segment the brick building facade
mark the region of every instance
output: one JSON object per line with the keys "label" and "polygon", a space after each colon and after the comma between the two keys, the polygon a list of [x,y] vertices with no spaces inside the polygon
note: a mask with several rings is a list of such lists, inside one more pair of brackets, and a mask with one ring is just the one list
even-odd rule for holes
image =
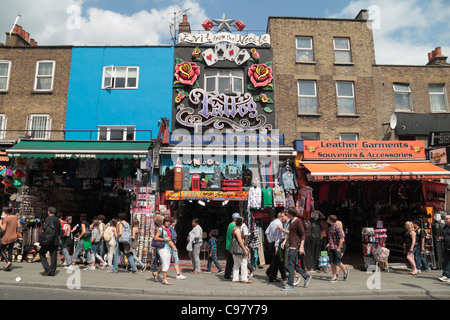
{"label": "brick building facade", "polygon": [[[430,62],[427,66],[377,65],[375,59],[373,34],[366,10],[362,10],[355,19],[336,19],[285,17],[269,17],[267,29],[271,36],[274,58],[274,78],[276,82],[275,99],[277,103],[277,117],[276,122],[287,143],[297,138],[328,140],[346,140],[350,139],[367,140],[425,139],[428,134],[428,128],[421,131],[427,132],[415,134],[402,132],[400,126],[390,130],[389,122],[392,114],[400,112],[399,120],[406,115],[425,114],[448,120],[449,112],[449,104],[450,68],[439,49],[429,55]],[[412,106],[410,110],[399,110],[395,101],[400,99],[394,91],[406,88],[400,84],[409,85]],[[432,96],[436,104],[439,99],[437,110],[431,112],[430,101],[430,90],[437,94],[441,92],[443,96]]]}
{"label": "brick building facade", "polygon": [[18,138],[29,137],[40,139],[64,139],[64,131],[71,60],[72,46],[39,46],[21,26],[16,25],[11,35],[7,32],[5,44],[0,44],[0,102],[1,132],[0,136],[4,143],[14,144]]}

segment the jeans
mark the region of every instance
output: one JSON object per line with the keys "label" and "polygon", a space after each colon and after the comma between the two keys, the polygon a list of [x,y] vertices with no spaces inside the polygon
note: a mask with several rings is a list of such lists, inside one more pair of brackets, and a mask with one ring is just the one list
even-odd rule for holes
{"label": "jeans", "polygon": [[68,265],[72,264],[72,261],[67,249],[67,242],[69,238],[70,237],[65,237],[61,239],[60,240],[60,244],[64,258],[65,258],[66,262]]}
{"label": "jeans", "polygon": [[415,247],[413,252],[414,254],[415,259],[416,267],[418,270],[421,270],[422,266],[426,269],[430,269],[430,268],[427,262],[423,256],[420,247]]}
{"label": "jeans", "polygon": [[193,251],[189,251],[189,255],[195,272],[201,272],[200,263],[200,251],[201,243],[198,243],[193,245]]}
{"label": "jeans", "polygon": [[[72,258],[72,262],[77,261],[79,253],[80,253],[82,249],[84,249],[83,241],[81,239],[78,243],[76,248],[73,254]],[[88,262],[92,262],[91,253],[89,249],[86,253],[87,253],[87,260]]]}
{"label": "jeans", "polygon": [[[112,271],[114,272],[118,272],[118,267],[120,255],[121,249],[122,245],[121,243],[117,243],[117,244],[115,247],[113,259],[113,266]],[[127,253],[125,253],[125,255],[127,258],[131,266],[131,271],[133,271],[133,272],[137,270],[134,260],[132,251]]]}
{"label": "jeans", "polygon": [[151,271],[156,272],[158,270],[159,266],[160,262],[161,264],[160,257],[158,251],[159,250],[155,250],[155,255],[153,263],[153,270]]}
{"label": "jeans", "polygon": [[293,285],[295,275],[295,271],[296,271],[305,279],[306,279],[310,276],[305,272],[305,270],[299,266],[298,261],[299,260],[298,255],[298,249],[289,249],[288,256],[288,270],[289,274],[287,284],[292,287]]}
{"label": "jeans", "polygon": [[96,243],[92,243],[91,251],[92,257],[92,261],[94,262],[96,258],[100,261],[103,260],[103,257],[100,255],[98,253],[100,249],[100,242]]}
{"label": "jeans", "polygon": [[222,270],[222,268],[218,262],[217,257],[217,251],[215,250],[213,250],[211,255],[212,256],[208,258],[207,269],[208,272],[212,271],[211,270],[211,265],[213,261],[219,271],[220,273]]}
{"label": "jeans", "polygon": [[136,249],[132,249],[134,261],[141,266],[141,268],[142,270],[145,266],[143,262],[139,259],[136,253]]}
{"label": "jeans", "polygon": [[170,247],[170,250],[169,248],[171,255],[172,258],[173,256],[174,264],[175,265],[179,265],[179,261],[178,252],[174,250],[174,249]]}
{"label": "jeans", "polygon": [[450,278],[450,250],[444,250],[443,257],[443,276],[445,276],[448,278]]}

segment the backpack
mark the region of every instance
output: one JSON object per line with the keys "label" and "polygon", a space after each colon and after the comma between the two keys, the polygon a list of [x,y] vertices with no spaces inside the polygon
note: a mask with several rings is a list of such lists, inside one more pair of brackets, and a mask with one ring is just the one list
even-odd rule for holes
{"label": "backpack", "polygon": [[85,226],[85,234],[83,236],[84,239],[88,239],[90,240],[92,236],[92,229],[91,231],[90,227],[88,223],[83,223]]}
{"label": "backpack", "polygon": [[108,226],[105,230],[103,235],[103,239],[107,242],[111,241],[111,240],[113,237],[113,231],[111,226]]}
{"label": "backpack", "polygon": [[50,223],[47,228],[42,233],[39,238],[39,242],[40,246],[44,247],[48,247],[52,245],[54,245],[56,237],[59,235],[55,229],[53,223]]}
{"label": "backpack", "polygon": [[131,241],[131,229],[128,223],[122,223],[123,227],[121,236],[119,238],[119,242],[122,243],[130,243]]}

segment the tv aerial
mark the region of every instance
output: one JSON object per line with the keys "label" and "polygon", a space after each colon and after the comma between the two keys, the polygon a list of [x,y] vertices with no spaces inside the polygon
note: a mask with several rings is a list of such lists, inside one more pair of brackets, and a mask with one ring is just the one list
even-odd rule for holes
{"label": "tv aerial", "polygon": [[22,16],[19,12],[13,24],[9,33],[9,37],[11,38],[12,33],[19,19]]}
{"label": "tv aerial", "polygon": [[190,16],[189,11],[190,11],[198,7],[199,6],[195,6],[182,10],[178,10],[180,11],[173,12],[173,23],[170,23],[170,30],[171,38],[174,44],[176,44],[177,34],[177,27],[178,21],[180,21],[184,15]]}

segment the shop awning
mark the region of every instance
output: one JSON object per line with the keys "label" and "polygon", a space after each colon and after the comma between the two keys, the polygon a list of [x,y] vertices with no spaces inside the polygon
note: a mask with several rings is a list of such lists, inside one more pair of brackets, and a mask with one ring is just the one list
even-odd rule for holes
{"label": "shop awning", "polygon": [[6,151],[9,157],[20,158],[37,158],[74,159],[84,158],[93,159],[137,159],[146,158],[148,154],[148,150],[150,146],[150,142],[110,141],[47,141],[23,140]]}
{"label": "shop awning", "polygon": [[391,162],[369,163],[308,163],[302,162],[301,164],[311,172],[307,176],[309,181],[377,181],[402,180],[450,179],[450,172],[428,162]]}

